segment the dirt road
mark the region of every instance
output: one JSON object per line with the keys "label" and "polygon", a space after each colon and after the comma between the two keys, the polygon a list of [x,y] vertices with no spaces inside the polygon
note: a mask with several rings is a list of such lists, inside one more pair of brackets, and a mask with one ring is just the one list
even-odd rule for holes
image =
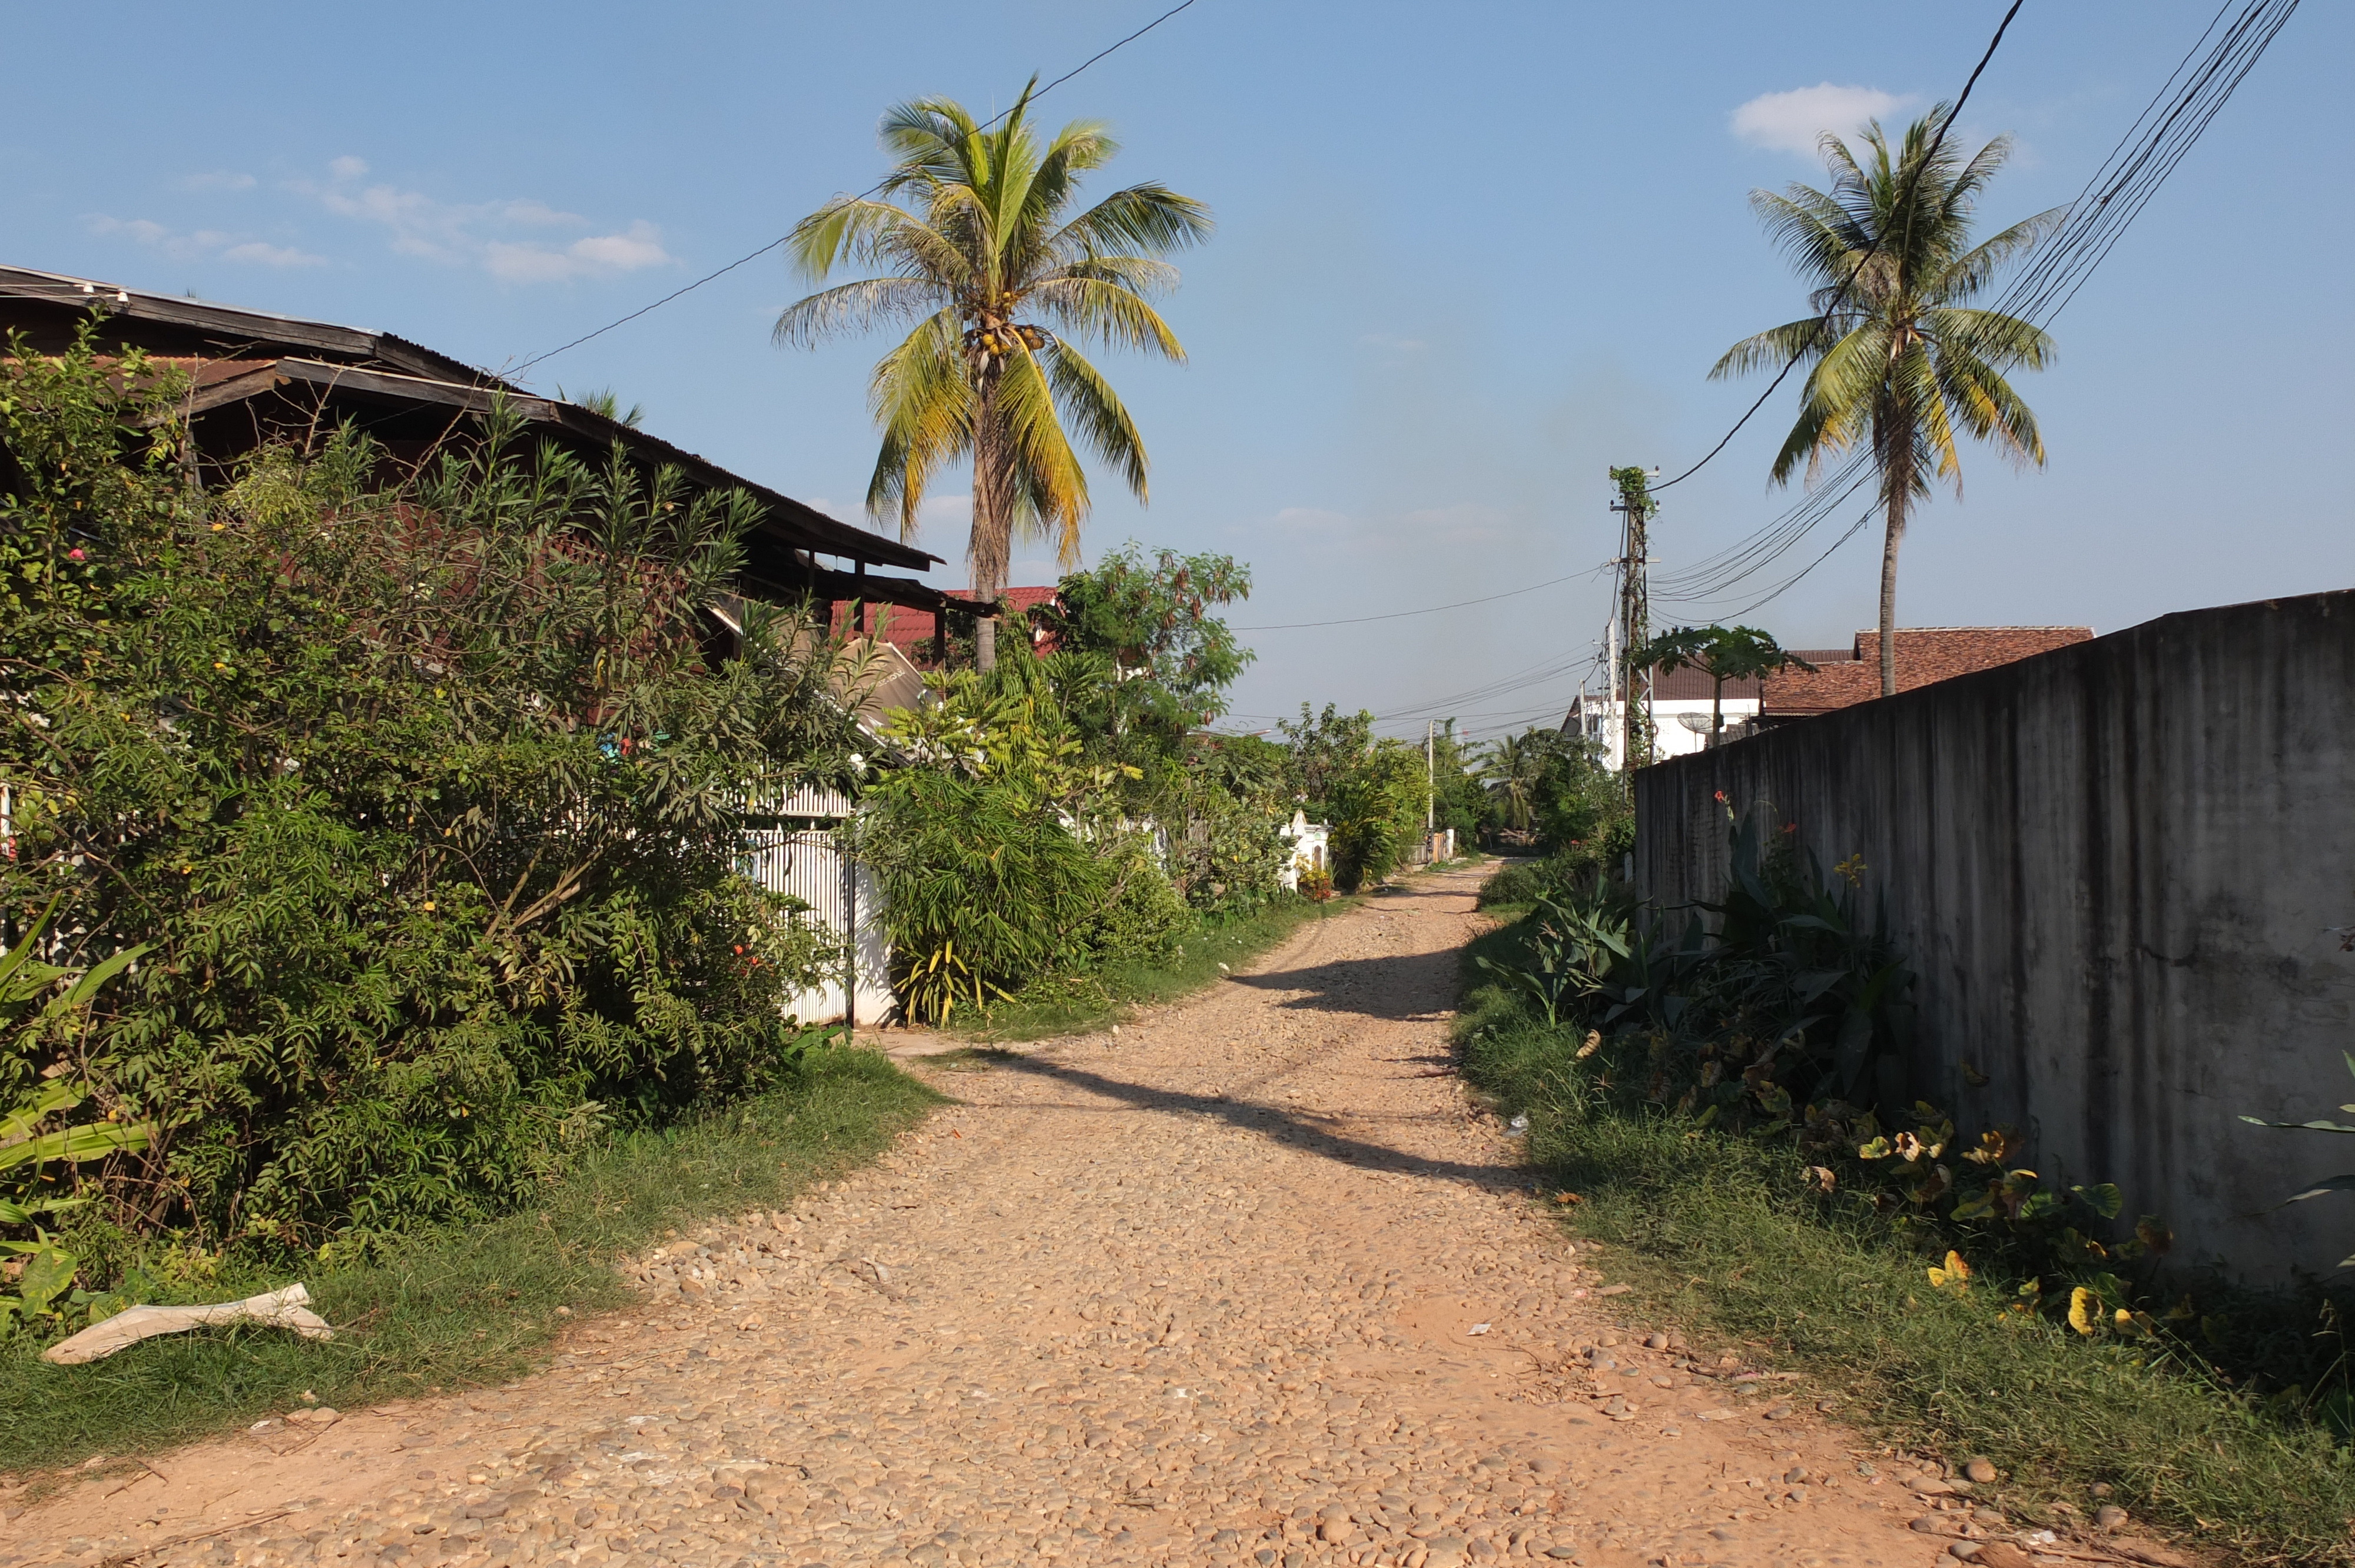
{"label": "dirt road", "polygon": [[[650,1267],[644,1308],[580,1328],[550,1371],[504,1389],[287,1425],[180,1452],[126,1489],[118,1476],[83,1485],[17,1519],[0,1542],[2,1563],[281,1563],[926,1564],[1382,1564],[1437,1568],[1509,1556],[1583,1564],[1934,1564],[1946,1541],[1908,1530],[1936,1483],[1871,1461],[1794,1385],[1751,1378],[1715,1347],[1643,1349],[1640,1297],[1606,1300],[1610,1255],[1573,1251],[1518,1175],[1508,1131],[1476,1115],[1450,1070],[1444,1030],[1476,876],[1443,874],[1316,926],[1251,971],[1124,1030],[993,1059],[919,1065],[958,1099],[882,1163],[783,1213],[684,1238]],[[1969,1515],[1948,1495],[1938,1520],[1966,1531]]]}

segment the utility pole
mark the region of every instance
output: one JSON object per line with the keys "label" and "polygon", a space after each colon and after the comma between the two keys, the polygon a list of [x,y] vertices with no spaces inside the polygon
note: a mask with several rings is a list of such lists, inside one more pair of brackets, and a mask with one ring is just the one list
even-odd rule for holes
{"label": "utility pole", "polygon": [[[1623,672],[1619,651],[1622,617],[1615,609],[1608,628],[1606,668],[1607,713],[1616,713],[1622,696],[1620,680]],[[1606,750],[1610,749],[1610,742],[1606,737]],[[1621,752],[1621,767],[1625,765]]]}
{"label": "utility pole", "polygon": [[1620,561],[1620,602],[1615,622],[1614,663],[1625,658],[1622,770],[1626,773],[1651,761],[1653,671],[1636,667],[1636,655],[1648,639],[1648,520],[1658,505],[1649,495],[1648,485],[1659,471],[1633,466],[1608,471],[1620,496],[1610,508],[1623,515],[1623,553]]}
{"label": "utility pole", "polygon": [[1426,718],[1426,848],[1435,832],[1435,720]]}

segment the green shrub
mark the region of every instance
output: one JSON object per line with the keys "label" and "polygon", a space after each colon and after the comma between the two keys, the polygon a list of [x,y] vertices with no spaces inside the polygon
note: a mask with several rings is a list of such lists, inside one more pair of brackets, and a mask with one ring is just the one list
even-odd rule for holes
{"label": "green shrub", "polygon": [[894,985],[905,1012],[920,1022],[946,1023],[959,1007],[980,1008],[1078,951],[1078,935],[1092,928],[1103,912],[1104,868],[1049,805],[1015,784],[910,766],[891,772],[868,789],[868,811],[858,826],[858,853],[876,874],[894,955]]}
{"label": "green shrub", "polygon": [[1140,832],[1113,832],[1093,848],[1103,887],[1099,910],[1085,934],[1086,962],[1091,968],[1114,962],[1154,962],[1167,956],[1198,920],[1163,871],[1152,840]]}
{"label": "green shrub", "polygon": [[[801,1046],[783,1003],[827,957],[816,932],[733,870],[746,785],[839,776],[852,733],[799,620],[755,610],[738,657],[709,657],[702,608],[736,570],[750,498],[687,493],[678,476],[524,450],[516,420],[496,412],[485,442],[435,453],[403,479],[367,440],[334,434],[314,451],[265,450],[223,494],[182,481],[173,377],[134,355],[104,365],[89,336],[55,359],[16,349],[0,366],[0,435],[15,485],[0,501],[0,781],[11,793],[14,842],[0,867],[0,912],[21,923],[53,902],[84,963],[137,946],[149,955],[96,1003],[83,1074],[109,1104],[158,1129],[149,1149],[106,1168],[114,1218],[209,1249],[307,1250],[497,1212],[538,1191],[609,1126],[652,1127],[772,1081]],[[0,1104],[55,1064],[49,1044],[0,1049]]]}
{"label": "green shrub", "polygon": [[1568,898],[1586,895],[1606,882],[1612,870],[1600,845],[1589,846],[1582,844],[1533,860],[1519,861],[1506,865],[1485,880],[1476,898],[1479,907],[1527,906],[1543,898]]}

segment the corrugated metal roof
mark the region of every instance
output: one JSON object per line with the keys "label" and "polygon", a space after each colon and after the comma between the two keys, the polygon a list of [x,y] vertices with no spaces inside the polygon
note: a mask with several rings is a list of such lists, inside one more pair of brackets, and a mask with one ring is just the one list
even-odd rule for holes
{"label": "corrugated metal roof", "polygon": [[[617,442],[647,461],[676,466],[699,487],[744,489],[765,505],[768,530],[783,545],[814,553],[924,570],[943,558],[833,517],[650,433],[562,400],[537,397],[490,373],[388,334],[130,289],[117,284],[21,268],[0,267],[0,302],[43,306],[42,318],[55,323],[59,314],[97,309],[145,328],[125,335],[143,348],[188,363],[204,360],[194,413],[300,383],[331,392],[438,405],[481,414],[502,393],[534,424],[551,426],[599,447]],[[10,312],[0,326],[18,324]]]}

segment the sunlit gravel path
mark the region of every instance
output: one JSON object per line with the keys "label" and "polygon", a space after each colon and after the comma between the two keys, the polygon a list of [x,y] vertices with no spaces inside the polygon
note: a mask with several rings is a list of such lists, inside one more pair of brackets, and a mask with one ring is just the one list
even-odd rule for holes
{"label": "sunlit gravel path", "polygon": [[1444,1037],[1477,875],[1440,873],[1316,925],[1249,972],[1112,1034],[917,1066],[958,1099],[877,1166],[783,1213],[679,1239],[660,1261],[640,1259],[644,1307],[580,1327],[549,1372],[504,1389],[289,1424],[158,1459],[155,1475],[83,1484],[18,1519],[0,1542],[1,1563],[282,1563],[926,1564],[1382,1564],[1430,1568],[1508,1557],[1586,1564],[1933,1564],[1970,1516],[1923,1476],[1883,1461],[1820,1416],[1797,1385],[1753,1376],[1721,1348],[1670,1344],[1634,1294],[1607,1299],[1611,1255],[1572,1248],[1517,1171],[1510,1134],[1467,1102]]}

